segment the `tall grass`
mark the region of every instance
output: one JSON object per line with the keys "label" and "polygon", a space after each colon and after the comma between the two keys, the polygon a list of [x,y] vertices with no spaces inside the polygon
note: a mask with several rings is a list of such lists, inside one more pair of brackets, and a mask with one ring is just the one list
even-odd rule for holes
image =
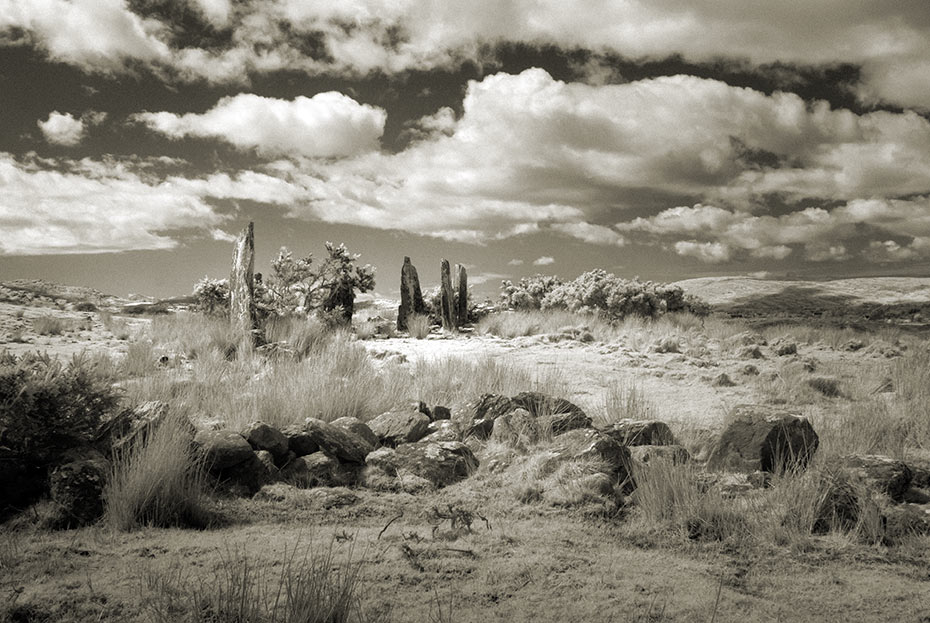
{"label": "tall grass", "polygon": [[33,319],[33,329],[38,335],[57,336],[61,334],[68,329],[68,323],[61,319],[51,316],[41,316]]}
{"label": "tall grass", "polygon": [[144,526],[178,526],[205,527],[210,521],[203,504],[204,482],[204,468],[191,451],[191,431],[186,419],[175,413],[171,414],[141,440],[116,456],[112,464],[111,474],[105,489],[105,524],[116,530],[131,530]]}
{"label": "tall grass", "polygon": [[411,337],[418,339],[424,339],[429,335],[431,328],[431,323],[428,315],[422,314],[409,314],[407,321],[408,332]]}
{"label": "tall grass", "polygon": [[149,596],[146,603],[148,613],[154,621],[166,623],[199,623],[206,620],[218,623],[358,623],[376,620],[363,606],[360,595],[362,563],[351,548],[344,557],[338,555],[333,539],[328,545],[318,550],[297,546],[283,554],[283,563],[273,565],[280,570],[274,571],[246,552],[235,549],[225,551],[211,579],[189,578],[178,569],[149,573],[144,576],[144,584]]}
{"label": "tall grass", "polygon": [[655,406],[638,385],[630,381],[616,381],[608,385],[604,398],[603,413],[601,424],[607,425],[622,419],[645,420],[657,419]]}

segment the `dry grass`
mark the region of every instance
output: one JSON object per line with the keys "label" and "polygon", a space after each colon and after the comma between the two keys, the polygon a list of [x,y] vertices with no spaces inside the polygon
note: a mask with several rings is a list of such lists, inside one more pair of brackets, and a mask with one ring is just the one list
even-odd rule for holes
{"label": "dry grass", "polygon": [[149,596],[146,603],[151,620],[164,623],[197,623],[207,620],[218,623],[360,623],[377,620],[364,610],[360,599],[362,563],[350,547],[344,559],[338,555],[334,539],[318,550],[302,547],[300,543],[283,553],[283,563],[270,567],[244,550],[227,550],[214,570],[212,578],[188,577],[178,568],[161,571],[151,571],[144,576],[144,585]]}
{"label": "dry grass", "polygon": [[607,425],[622,419],[645,420],[658,419],[656,409],[654,405],[639,386],[631,380],[614,381],[607,387],[600,424]]}
{"label": "dry grass", "polygon": [[105,490],[105,512],[104,523],[114,530],[131,530],[144,526],[164,526],[205,527],[209,522],[209,517],[204,508],[204,469],[191,450],[191,433],[186,419],[173,412],[142,440],[114,458],[111,475]]}
{"label": "dry grass", "polygon": [[56,336],[60,335],[69,329],[68,323],[62,319],[51,316],[41,316],[34,319],[32,324],[34,332],[39,335],[52,336]]}
{"label": "dry grass", "polygon": [[431,328],[431,323],[428,315],[422,314],[412,314],[408,316],[407,321],[408,332],[410,336],[419,339],[424,339],[429,335]]}

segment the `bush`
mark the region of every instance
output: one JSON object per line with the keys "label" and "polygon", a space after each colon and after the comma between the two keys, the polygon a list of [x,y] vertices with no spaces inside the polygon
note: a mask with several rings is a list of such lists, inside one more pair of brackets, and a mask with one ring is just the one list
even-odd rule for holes
{"label": "bush", "polygon": [[503,305],[509,308],[517,310],[537,310],[541,308],[543,299],[554,289],[564,283],[557,277],[538,274],[534,276],[521,278],[516,284],[509,280],[504,280],[501,286],[502,292],[500,298]]}
{"label": "bush", "polygon": [[67,367],[57,360],[43,354],[27,354],[18,360],[12,356],[6,356],[0,363],[0,445],[7,447],[25,463],[46,464],[58,456],[62,450],[91,442],[102,418],[117,406],[119,398],[106,379],[95,373],[89,359],[83,355],[75,356]]}
{"label": "bush", "polygon": [[75,311],[84,312],[95,312],[99,309],[97,307],[94,303],[87,301],[82,302],[78,303],[74,306]]}

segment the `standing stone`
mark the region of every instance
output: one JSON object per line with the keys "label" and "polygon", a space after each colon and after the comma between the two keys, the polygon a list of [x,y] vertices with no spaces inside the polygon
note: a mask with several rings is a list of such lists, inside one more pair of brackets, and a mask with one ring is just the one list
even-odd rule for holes
{"label": "standing stone", "polygon": [[454,331],[456,328],[455,319],[456,321],[453,302],[453,291],[452,287],[450,265],[448,260],[442,258],[441,263],[441,289],[440,296],[442,325],[445,330]]}
{"label": "standing stone", "polygon": [[455,289],[457,297],[455,301],[455,323],[460,327],[468,323],[468,296],[467,275],[466,268],[460,264],[456,264],[456,280]]}
{"label": "standing stone", "polygon": [[233,326],[245,333],[249,333],[255,328],[254,315],[254,279],[253,275],[254,261],[254,223],[250,221],[248,225],[239,235],[235,243],[229,287],[230,320]]}
{"label": "standing stone", "polygon": [[399,331],[406,330],[408,317],[412,314],[423,314],[426,310],[416,268],[412,264],[409,257],[405,256],[401,274],[401,303],[398,310],[397,327]]}

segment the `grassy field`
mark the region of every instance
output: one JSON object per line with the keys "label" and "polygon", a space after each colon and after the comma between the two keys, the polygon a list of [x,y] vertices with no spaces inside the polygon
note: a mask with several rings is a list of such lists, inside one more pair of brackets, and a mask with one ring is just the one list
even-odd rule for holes
{"label": "grassy field", "polygon": [[[837,478],[836,461],[846,454],[881,454],[910,461],[926,460],[930,447],[930,344],[923,335],[887,324],[872,330],[783,321],[759,327],[741,320],[674,315],[609,324],[593,316],[532,312],[487,316],[472,333],[450,336],[422,330],[387,338],[371,323],[333,333],[313,320],[281,322],[267,330],[274,347],[255,350],[219,320],[181,313],[140,319],[95,312],[91,330],[108,338],[88,340],[84,365],[115,390],[123,407],[158,399],[170,405],[170,423],[112,464],[104,519],[90,527],[55,532],[43,526],[45,500],[0,526],[0,621],[846,621],[929,620],[930,537],[906,531],[890,534],[882,519],[881,501],[861,496],[855,522],[824,521],[823,505]],[[600,466],[582,461],[556,465],[551,462],[552,435],[470,442],[481,464],[470,478],[436,491],[412,493],[352,487],[298,489],[274,485],[253,498],[234,498],[213,489],[201,466],[189,459],[185,424],[237,430],[256,419],[281,428],[313,416],[329,421],[350,415],[365,421],[418,400],[461,411],[480,393],[514,394],[535,390],[572,400],[601,427],[624,418],[663,420],[698,461],[682,465],[658,463],[638,470],[635,491],[597,479]],[[735,403],[774,404],[809,416],[820,436],[820,449],[808,469],[774,476],[768,486],[739,496],[706,476],[699,462]],[[70,353],[74,333],[31,332],[29,311],[8,321],[50,352]],[[723,373],[733,384],[717,383]]]}

